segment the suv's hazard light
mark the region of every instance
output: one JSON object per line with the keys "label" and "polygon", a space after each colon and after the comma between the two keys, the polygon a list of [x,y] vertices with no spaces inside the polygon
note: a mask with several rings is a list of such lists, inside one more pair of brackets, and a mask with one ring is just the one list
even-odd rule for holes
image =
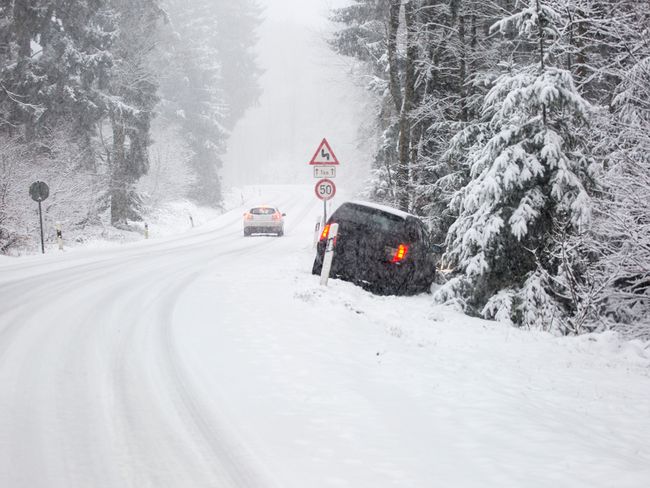
{"label": "suv's hazard light", "polygon": [[398,263],[404,260],[408,252],[408,246],[404,244],[399,244],[398,248],[388,248],[390,258],[392,263]]}
{"label": "suv's hazard light", "polygon": [[320,239],[318,240],[323,240],[328,238],[330,229],[330,224],[327,224],[323,229],[322,234],[321,232]]}

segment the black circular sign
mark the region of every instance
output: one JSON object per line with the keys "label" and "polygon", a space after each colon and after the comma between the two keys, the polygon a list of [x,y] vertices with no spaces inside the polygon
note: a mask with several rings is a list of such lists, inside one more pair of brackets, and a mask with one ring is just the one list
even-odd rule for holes
{"label": "black circular sign", "polygon": [[34,201],[41,202],[47,199],[49,195],[49,189],[48,185],[44,182],[36,181],[30,187],[29,191],[30,195]]}

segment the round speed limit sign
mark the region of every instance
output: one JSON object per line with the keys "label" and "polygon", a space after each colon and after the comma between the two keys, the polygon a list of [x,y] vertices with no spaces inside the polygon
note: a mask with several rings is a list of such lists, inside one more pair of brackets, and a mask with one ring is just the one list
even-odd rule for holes
{"label": "round speed limit sign", "polygon": [[315,190],[316,195],[319,199],[324,200],[329,200],[335,196],[336,191],[336,187],[333,181],[329,179],[321,179],[316,183]]}

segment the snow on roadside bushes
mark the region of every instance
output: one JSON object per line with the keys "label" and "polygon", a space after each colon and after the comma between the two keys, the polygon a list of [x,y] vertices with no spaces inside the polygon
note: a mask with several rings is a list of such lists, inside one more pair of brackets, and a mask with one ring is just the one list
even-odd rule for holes
{"label": "snow on roadside bushes", "polygon": [[[221,210],[198,206],[187,200],[159,204],[156,208],[147,209],[143,222],[129,222],[129,226],[122,228],[117,228],[105,223],[94,225],[88,225],[83,228],[71,229],[71,223],[61,220],[65,249],[76,248],[105,248],[132,242],[144,240],[144,227],[147,222],[149,229],[149,239],[171,236],[189,231],[192,227],[191,217],[196,227],[200,226],[222,214]],[[57,222],[54,216],[44,215],[44,229],[46,244],[46,252],[58,251],[58,246],[56,238],[56,228]],[[12,249],[12,256],[28,255],[40,252],[40,242],[38,232],[34,232],[28,247],[19,249]]]}
{"label": "snow on roadside bushes", "polygon": [[[44,229],[46,244],[46,252],[57,251],[56,228],[57,222],[61,223],[65,249],[76,248],[106,248],[127,243],[144,240],[144,224],[148,224],[150,239],[172,236],[190,231],[193,223],[196,228],[216,218],[224,212],[255,200],[261,188],[253,185],[241,188],[232,188],[224,192],[222,208],[218,209],[200,206],[186,199],[156,204],[144,209],[144,220],[140,222],[129,222],[128,226],[117,228],[105,222],[77,229],[73,228],[73,221],[57,220],[57,216],[44,213]],[[11,256],[16,256],[36,254],[40,252],[40,239],[37,230],[30,232],[32,238],[26,247],[11,249]]]}

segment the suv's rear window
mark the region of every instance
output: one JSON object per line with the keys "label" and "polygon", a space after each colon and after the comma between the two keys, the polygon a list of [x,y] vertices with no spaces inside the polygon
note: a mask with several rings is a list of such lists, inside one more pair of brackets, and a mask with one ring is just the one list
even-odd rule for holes
{"label": "suv's rear window", "polygon": [[405,220],[399,216],[373,208],[350,204],[343,204],[334,214],[333,219],[339,222],[345,221],[350,222],[367,227],[371,229],[400,234],[404,231],[405,225]]}
{"label": "suv's rear window", "polygon": [[251,214],[256,215],[271,215],[275,213],[277,211],[273,208],[265,207],[261,207],[257,208],[252,208],[250,212]]}

